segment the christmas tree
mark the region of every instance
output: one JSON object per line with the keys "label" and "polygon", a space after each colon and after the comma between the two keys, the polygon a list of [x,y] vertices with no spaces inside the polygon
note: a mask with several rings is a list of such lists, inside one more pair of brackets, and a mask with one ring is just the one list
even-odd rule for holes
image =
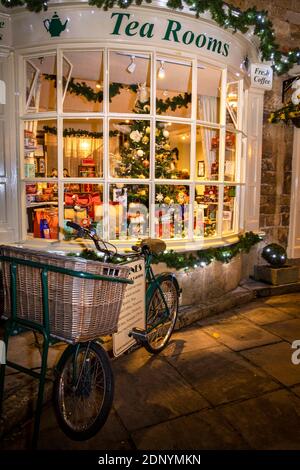
{"label": "christmas tree", "polygon": [[[150,172],[150,138],[151,132],[149,120],[134,120],[129,123],[123,122],[114,126],[116,130],[120,133],[122,140],[119,151],[119,162],[115,170],[117,176],[121,178],[131,178],[142,179],[149,178]],[[159,226],[158,231],[159,236],[173,237],[177,232],[179,236],[184,236],[184,220],[187,214],[187,205],[189,201],[188,194],[188,187],[183,185],[171,185],[164,184],[157,186],[156,191],[155,201],[158,207],[157,221]],[[177,164],[179,157],[179,153],[176,147],[171,148],[169,127],[167,122],[157,122],[155,132],[155,178],[168,179],[188,179],[189,175],[186,171],[182,171],[177,168]],[[138,114],[145,114],[149,113],[150,107],[150,102],[145,84],[138,89],[138,98],[135,104],[134,112]],[[128,195],[128,203],[140,203],[145,204],[148,208],[148,194],[143,189],[141,185],[131,185],[131,189]],[[164,217],[167,225],[172,226],[165,234],[162,226],[165,224],[161,221]],[[175,206],[181,206],[176,210]]]}
{"label": "christmas tree", "polygon": [[[149,121],[143,120],[134,120],[130,125],[123,123],[114,126],[123,136],[123,142],[120,149],[120,156],[121,160],[119,165],[116,169],[116,173],[118,177],[127,177],[143,179],[149,178],[150,156],[150,125]],[[178,178],[179,175],[176,169],[176,160],[178,160],[178,148],[171,149],[169,135],[169,131],[167,130],[168,124],[162,122],[157,124],[155,132],[155,143],[156,161],[155,178]],[[138,98],[135,104],[134,112],[140,114],[148,113],[150,108],[150,102],[145,84],[139,86],[138,92]]]}

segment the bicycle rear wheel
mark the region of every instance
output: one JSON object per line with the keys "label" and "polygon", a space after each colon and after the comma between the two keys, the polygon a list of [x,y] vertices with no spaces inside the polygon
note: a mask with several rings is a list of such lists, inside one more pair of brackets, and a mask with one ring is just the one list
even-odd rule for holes
{"label": "bicycle rear wheel", "polygon": [[74,440],[87,440],[96,434],[105,423],[110,411],[113,402],[114,384],[112,371],[108,357],[106,353],[101,346],[93,342],[89,343],[83,343],[78,346],[69,346],[63,355],[56,369],[57,375],[54,383],[53,394],[54,406],[58,423],[61,428],[67,436]]}
{"label": "bicycle rear wheel", "polygon": [[[179,299],[179,293],[177,285],[175,284],[173,276],[167,274],[159,279],[159,288],[157,285],[147,303],[146,332],[147,341],[143,345],[150,353],[155,354],[161,352],[166,346],[171,336],[174,329],[178,313]],[[163,300],[162,293],[164,297]],[[167,304],[168,310],[166,307]]]}

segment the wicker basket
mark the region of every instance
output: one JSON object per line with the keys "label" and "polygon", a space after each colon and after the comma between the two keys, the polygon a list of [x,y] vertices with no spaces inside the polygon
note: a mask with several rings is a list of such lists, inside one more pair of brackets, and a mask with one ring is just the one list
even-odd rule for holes
{"label": "wicker basket", "polygon": [[[64,274],[49,271],[48,275],[50,332],[52,336],[73,343],[95,339],[100,336],[116,332],[119,314],[126,284],[108,281],[84,279]],[[128,267],[64,256],[45,252],[10,246],[0,246],[1,255],[27,260],[67,269],[112,277],[127,278],[130,271]],[[41,270],[30,266],[17,265],[17,313],[19,317],[42,324],[43,320]],[[2,261],[4,292],[4,315],[9,318],[11,309],[10,288],[10,262]]]}

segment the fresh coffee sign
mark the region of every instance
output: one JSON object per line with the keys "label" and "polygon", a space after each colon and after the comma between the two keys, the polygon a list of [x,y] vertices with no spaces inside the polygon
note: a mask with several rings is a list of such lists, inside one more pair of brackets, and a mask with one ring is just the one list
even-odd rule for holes
{"label": "fresh coffee sign", "polygon": [[252,64],[251,67],[251,84],[253,87],[260,88],[268,90],[272,90],[273,75],[273,71],[271,67],[272,66],[261,64]]}

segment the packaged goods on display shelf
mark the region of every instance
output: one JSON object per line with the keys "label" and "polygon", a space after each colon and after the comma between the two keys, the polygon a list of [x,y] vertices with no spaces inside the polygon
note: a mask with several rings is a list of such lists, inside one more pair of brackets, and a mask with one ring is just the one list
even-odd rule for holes
{"label": "packaged goods on display shelf", "polygon": [[54,207],[48,208],[38,208],[34,210],[35,215],[34,218],[34,238],[41,238],[58,239],[58,209]]}

